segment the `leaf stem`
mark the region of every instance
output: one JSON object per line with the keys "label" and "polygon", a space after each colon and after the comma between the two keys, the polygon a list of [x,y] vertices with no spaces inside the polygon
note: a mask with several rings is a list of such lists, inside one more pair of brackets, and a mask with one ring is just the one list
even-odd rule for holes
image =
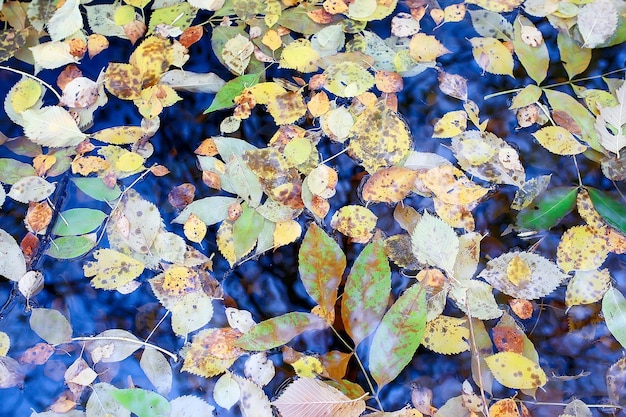
{"label": "leaf stem", "polygon": [[146,347],[150,347],[172,358],[175,363],[178,359],[176,354],[170,352],[153,344],[139,340],[135,340],[123,337],[107,336],[103,337],[99,336],[92,336],[90,337],[75,337],[70,340],[75,342],[84,341],[95,341],[99,340],[112,341],[119,341],[126,342],[139,345]]}
{"label": "leaf stem", "polygon": [[43,85],[49,90],[57,97],[60,102],[61,100],[61,95],[49,84],[34,75],[32,75],[17,69],[5,66],[0,66],[0,69],[2,69],[10,71],[28,77],[37,81]]}
{"label": "leaf stem", "polygon": [[[573,83],[591,80],[603,77],[614,74],[620,72],[626,71],[626,68],[621,68],[603,74],[581,78],[571,80],[552,84],[547,85],[540,88],[544,89],[553,88],[560,86],[567,85],[572,85]],[[486,100],[502,95],[515,93],[523,90],[524,87],[520,88],[512,89],[490,94],[483,97],[484,100]]]}
{"label": "leaf stem", "polygon": [[384,411],[382,404],[378,396],[378,392],[374,388],[370,378],[355,349],[350,346],[341,336],[336,329],[332,325],[330,327],[337,337],[353,354],[358,364],[366,379],[369,388],[373,395],[378,405],[380,411]]}

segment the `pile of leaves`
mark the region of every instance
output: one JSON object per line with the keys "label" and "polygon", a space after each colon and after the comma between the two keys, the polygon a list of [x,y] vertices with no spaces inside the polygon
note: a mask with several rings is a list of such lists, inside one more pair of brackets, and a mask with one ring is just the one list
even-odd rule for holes
{"label": "pile of leaves", "polygon": [[[0,60],[9,63],[0,69],[22,75],[3,100],[6,116],[24,131],[23,137],[2,137],[0,204],[22,205],[25,231],[16,237],[0,229],[0,274],[12,282],[30,315],[29,326],[43,341],[24,352],[10,352],[11,334],[0,333],[0,388],[20,386],[30,365],[42,366],[74,345],[71,364],[59,371],[68,390],[38,416],[169,416],[212,415],[216,406],[228,410],[237,404],[243,415],[322,416],[525,416],[537,390],[572,376],[548,375],[524,323],[541,323],[542,300],[565,285],[565,307],[596,306],[597,326],[607,329],[622,347],[626,347],[626,300],[615,282],[626,247],[626,203],[618,188],[626,177],[626,86],[623,79],[603,76],[604,88],[588,88],[598,77],[579,78],[591,64],[593,50],[626,42],[626,5],[620,1],[469,0],[443,6],[428,0],[310,0],[129,0],[95,4],[77,1],[3,1]],[[127,294],[148,285],[169,318],[173,332],[187,343],[175,354],[119,328],[93,335],[76,335],[68,318],[56,309],[30,306],[48,278],[41,258],[80,259],[85,278],[97,290]],[[516,90],[490,93],[511,95],[509,111],[536,140],[526,148],[552,154],[566,167],[585,159],[607,179],[608,188],[586,185],[580,173],[576,185],[551,186],[551,175],[528,176],[517,148],[490,130],[490,124],[468,93],[468,79],[439,65],[440,57],[452,53],[436,30],[443,25],[471,26],[474,36],[465,41],[475,60],[466,70],[487,76],[533,80]],[[221,280],[212,273],[212,255],[204,249],[214,245],[232,268],[297,241],[299,278],[315,307],[258,321],[249,311],[227,306]],[[197,139],[197,159],[205,189],[185,182],[169,191],[169,203],[178,211],[172,225],[166,225],[155,202],[133,188],[143,178],[171,176],[169,168],[152,159],[163,111],[195,93],[216,93],[205,113],[219,120],[221,135]],[[403,410],[382,410],[385,390],[411,362],[419,347],[444,355],[471,353],[471,379],[439,408],[433,407],[429,387],[407,387]],[[429,138],[416,138],[398,110],[398,97],[410,77],[437,77],[440,92],[456,101],[458,109],[439,115]],[[477,228],[474,214],[503,187],[516,190],[509,207],[513,220],[505,232],[524,238],[525,248],[510,247],[488,257],[480,248],[486,234]],[[362,173],[358,203],[339,206],[332,201],[341,179],[333,157],[320,156],[329,143],[339,144]],[[183,372],[214,380],[210,399],[190,394],[170,399],[174,363],[181,359]],[[196,43],[206,36],[229,78],[183,70]],[[112,103],[126,100],[142,118],[140,125],[91,128]],[[264,112],[276,125],[272,136],[262,148],[237,137],[243,125]],[[626,359],[620,359],[606,370],[608,408],[618,411],[625,384]],[[300,353],[288,343],[306,331],[334,338],[343,349]],[[132,43],[134,52],[122,62],[108,62],[95,80],[82,74],[102,52],[119,57],[108,44]],[[276,397],[262,388],[276,378],[272,356],[281,356],[295,375]],[[124,379],[124,369],[107,367],[123,360],[136,360],[152,385],[143,390]],[[416,150],[416,139],[441,141],[454,158]],[[379,228],[376,213],[391,211],[400,234]],[[559,415],[592,415],[583,401],[573,400]],[[352,264],[335,238],[341,237],[351,245],[364,245]],[[392,270],[413,278],[407,288],[392,288]],[[569,80],[547,85],[549,69],[564,69]],[[549,228],[560,232],[556,252],[543,241]],[[410,205],[419,196],[430,207],[421,213]],[[578,224],[561,228],[563,219],[577,211]],[[68,192],[84,207],[64,208]],[[32,64],[32,74],[15,68],[17,61]]]}

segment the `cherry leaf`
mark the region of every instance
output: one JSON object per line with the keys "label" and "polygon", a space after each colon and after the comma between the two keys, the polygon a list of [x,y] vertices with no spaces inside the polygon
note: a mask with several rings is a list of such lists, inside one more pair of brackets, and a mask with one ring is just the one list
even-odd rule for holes
{"label": "cherry leaf", "polygon": [[58,310],[45,308],[36,308],[32,310],[29,322],[31,329],[47,342],[53,345],[64,343],[70,341],[72,334],[72,328],[68,320]]}

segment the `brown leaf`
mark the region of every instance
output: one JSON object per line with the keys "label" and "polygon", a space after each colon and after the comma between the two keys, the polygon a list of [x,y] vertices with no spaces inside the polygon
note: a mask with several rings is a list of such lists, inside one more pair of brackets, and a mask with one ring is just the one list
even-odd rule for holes
{"label": "brown leaf", "polygon": [[28,349],[22,354],[18,357],[18,361],[23,364],[40,365],[45,364],[55,351],[54,347],[52,345],[45,343],[37,343],[36,345]]}
{"label": "brown leaf", "polygon": [[194,185],[189,183],[185,183],[175,187],[169,192],[168,196],[168,200],[172,206],[180,210],[184,209],[188,205],[193,201],[196,189]]}
{"label": "brown leaf", "polygon": [[179,41],[185,48],[189,48],[192,45],[197,42],[202,38],[204,31],[202,26],[196,25],[198,26],[193,26],[188,28],[184,30],[179,39]]}
{"label": "brown leaf", "polygon": [[28,210],[24,221],[27,228],[33,233],[37,234],[44,233],[52,218],[52,209],[46,200],[38,203],[30,201]]}
{"label": "brown leaf", "polygon": [[75,64],[67,65],[57,78],[57,85],[59,89],[64,90],[67,84],[74,79],[82,76],[82,72]]}

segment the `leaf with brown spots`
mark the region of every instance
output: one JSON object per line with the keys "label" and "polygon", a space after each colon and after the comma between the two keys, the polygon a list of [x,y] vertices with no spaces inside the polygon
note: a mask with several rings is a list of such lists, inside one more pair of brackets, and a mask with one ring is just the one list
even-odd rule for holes
{"label": "leaf with brown spots", "polygon": [[122,253],[109,249],[99,249],[93,253],[95,261],[86,262],[83,266],[83,270],[86,277],[93,277],[91,280],[93,286],[99,289],[114,290],[129,283],[138,277],[144,271],[144,264]]}
{"label": "leaf with brown spots", "polygon": [[531,389],[543,386],[547,380],[545,373],[536,363],[518,353],[510,352],[500,352],[484,359],[498,382],[506,387],[514,389]]}
{"label": "leaf with brown spots", "polygon": [[193,336],[190,346],[186,353],[183,365],[181,370],[207,378],[218,375],[224,372],[234,363],[237,358],[245,353],[245,351],[235,346],[235,342],[243,335],[237,330],[229,328],[213,328],[203,330]]}
{"label": "leaf with brown spots", "polygon": [[557,263],[561,269],[568,272],[574,270],[593,270],[598,268],[603,264],[607,257],[609,252],[609,248],[606,239],[606,227],[597,228],[592,226],[587,225],[585,226],[576,226],[566,230],[562,237],[557,250]]}
{"label": "leaf with brown spots", "polygon": [[407,168],[396,166],[386,168],[382,168],[369,177],[365,183],[362,190],[362,196],[365,202],[385,202],[389,203],[398,202],[402,200],[409,194],[413,187],[415,179],[417,178],[418,172]]}
{"label": "leaf with brown spots", "polygon": [[348,205],[340,208],[332,217],[330,224],[332,228],[351,238],[353,242],[360,243],[366,243],[372,238],[374,229],[377,222],[377,217],[373,212],[365,207],[356,205]]}
{"label": "leaf with brown spots", "polygon": [[608,269],[601,269],[603,270],[575,271],[574,277],[568,282],[565,298],[566,305],[570,307],[575,305],[590,304],[601,300],[606,292],[611,287],[611,276]]}
{"label": "leaf with brown spots", "polygon": [[459,318],[440,315],[427,323],[422,344],[427,348],[435,352],[446,355],[457,354],[469,350],[470,346],[468,342],[470,338],[470,332],[468,327],[466,318]]}

